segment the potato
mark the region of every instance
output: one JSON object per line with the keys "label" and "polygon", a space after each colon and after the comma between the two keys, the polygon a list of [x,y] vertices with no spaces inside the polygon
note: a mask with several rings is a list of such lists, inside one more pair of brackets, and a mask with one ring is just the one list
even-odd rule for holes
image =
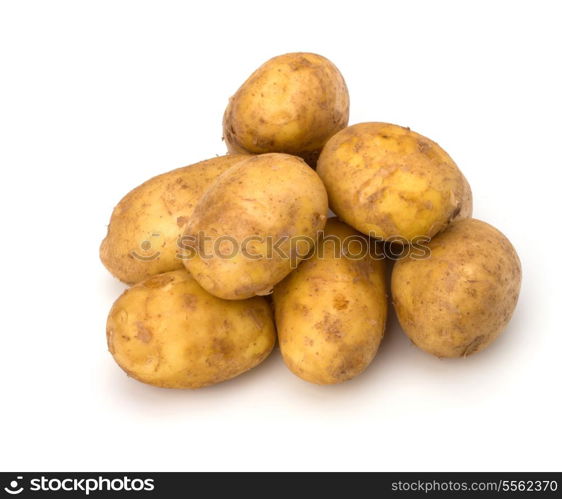
{"label": "potato", "polygon": [[321,56],[309,53],[289,53],[269,60],[254,72],[230,100],[225,112],[223,122],[223,135],[229,151],[257,153],[280,152],[301,156],[313,166],[321,149],[329,138],[347,125],[349,114],[349,96],[344,79],[333,63]]}
{"label": "potato", "polygon": [[222,300],[206,293],[184,269],[153,276],[124,292],[111,308],[107,323],[107,339],[110,352],[121,368],[130,376],[144,383],[167,388],[197,388],[218,383],[237,376],[261,363],[270,353],[276,341],[271,310],[265,299],[258,297],[248,300],[235,302]]}
{"label": "potato", "polygon": [[227,299],[243,299],[258,295],[269,294],[274,286],[290,272],[314,245],[318,232],[324,227],[328,208],[326,191],[318,175],[300,158],[280,153],[272,153],[252,157],[241,162],[219,177],[196,206],[186,227],[183,246],[190,250],[184,261],[186,267],[203,288],[213,295]]}
{"label": "potato", "polygon": [[100,256],[103,263],[112,274],[125,283],[134,284],[153,275],[183,268],[183,263],[177,256],[179,248],[177,243],[196,203],[208,187],[218,176],[229,168],[249,156],[245,155],[227,155],[177,169],[150,179],[130,192],[118,203],[112,214],[107,234],[101,245]]}
{"label": "potato", "polygon": [[521,281],[521,268],[519,259],[509,240],[501,233],[490,225],[474,218],[453,223],[445,232],[435,237],[428,245],[431,255],[425,259],[404,258],[396,262],[392,275],[392,295],[399,322],[410,339],[423,350],[439,357],[461,357],[483,350],[504,330],[512,315],[517,302]]}
{"label": "potato", "polygon": [[[369,365],[376,353],[384,333],[387,311],[384,263],[383,259],[376,259],[373,252],[366,251],[361,255],[361,249],[367,250],[370,246],[367,238],[336,219],[330,219],[326,226],[324,238],[320,240],[313,256],[305,261],[273,290],[275,315],[279,338],[279,344],[284,361],[293,373],[307,381],[319,384],[330,384],[343,382],[357,376]],[[339,254],[336,242],[344,250]]]}
{"label": "potato", "polygon": [[318,161],[317,170],[327,189],[331,209],[343,220],[361,232],[386,240],[392,239],[411,242],[420,237],[431,237],[441,231],[453,220],[470,216],[472,212],[472,199],[469,184],[448,154],[434,142],[406,128],[386,123],[364,123],[351,126],[339,132],[328,141]]}

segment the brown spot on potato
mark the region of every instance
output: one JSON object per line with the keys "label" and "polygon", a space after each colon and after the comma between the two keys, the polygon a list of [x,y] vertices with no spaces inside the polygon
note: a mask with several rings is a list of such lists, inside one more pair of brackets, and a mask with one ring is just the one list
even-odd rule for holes
{"label": "brown spot on potato", "polygon": [[320,219],[320,214],[316,212],[315,211],[312,215],[312,227],[316,227],[319,223]]}
{"label": "brown spot on potato", "polygon": [[453,271],[447,271],[443,279],[444,282],[444,286],[447,292],[451,293],[454,290],[459,279],[459,276],[457,272]]}
{"label": "brown spot on potato", "polygon": [[326,312],[322,321],[315,323],[314,327],[319,330],[325,333],[326,339],[328,341],[341,341],[343,336],[341,320]]}
{"label": "brown spot on potato", "polygon": [[232,342],[225,337],[216,337],[212,340],[213,350],[218,354],[225,357],[231,355],[236,349]]}
{"label": "brown spot on potato", "polygon": [[178,227],[182,227],[186,225],[189,220],[189,217],[181,216],[179,217],[177,217],[176,222],[178,226]]}
{"label": "brown spot on potato", "polygon": [[327,366],[327,373],[333,382],[339,383],[350,379],[361,373],[368,365],[372,357],[373,350],[372,345],[363,343],[349,346],[342,344],[337,359]]}
{"label": "brown spot on potato", "polygon": [[197,307],[198,298],[196,295],[190,294],[186,294],[183,296],[184,306],[190,310],[195,310]]}
{"label": "brown spot on potato", "polygon": [[473,340],[468,344],[464,350],[462,355],[466,357],[467,356],[478,351],[482,345],[485,339],[485,335],[479,335]]}
{"label": "brown spot on potato", "polygon": [[248,308],[244,310],[244,315],[249,316],[255,324],[258,329],[260,330],[264,327],[266,319],[264,316],[262,309],[254,307],[255,308]]}
{"label": "brown spot on potato", "polygon": [[357,282],[359,280],[365,280],[367,283],[370,280],[373,269],[372,261],[368,259],[357,260],[353,261],[354,268],[358,274],[354,277],[354,282]]}
{"label": "brown spot on potato", "polygon": [[293,307],[295,310],[296,311],[301,313],[306,316],[310,313],[310,308],[302,303],[297,302],[295,303],[294,303]]}
{"label": "brown spot on potato", "polygon": [[161,288],[174,281],[174,277],[171,275],[159,275],[146,280],[142,285],[147,288],[154,289]]}
{"label": "brown spot on potato", "polygon": [[427,142],[426,141],[418,140],[417,143],[418,148],[419,152],[423,154],[427,153],[431,149],[431,145]]}
{"label": "brown spot on potato", "polygon": [[152,335],[153,337],[151,330],[144,325],[141,321],[137,321],[139,322],[136,322],[137,331],[137,335],[135,337],[144,343],[149,343],[152,339]]}
{"label": "brown spot on potato", "polygon": [[451,221],[457,218],[459,215],[461,211],[461,207],[459,204],[454,210],[450,217],[450,221]]}
{"label": "brown spot on potato", "polygon": [[337,310],[343,310],[347,308],[349,303],[349,299],[348,301],[342,294],[339,294],[334,297],[333,302],[333,307]]}
{"label": "brown spot on potato", "polygon": [[373,205],[383,198],[383,197],[386,193],[388,189],[388,187],[381,187],[369,195],[365,198],[365,204],[368,204]]}
{"label": "brown spot on potato", "polygon": [[116,314],[118,320],[123,324],[126,324],[128,320],[128,314],[126,310],[122,309]]}

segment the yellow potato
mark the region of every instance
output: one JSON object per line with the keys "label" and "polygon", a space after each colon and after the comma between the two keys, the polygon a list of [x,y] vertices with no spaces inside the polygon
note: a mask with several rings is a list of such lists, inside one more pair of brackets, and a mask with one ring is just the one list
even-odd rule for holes
{"label": "yellow potato", "polygon": [[270,354],[275,342],[275,333],[271,310],[265,299],[258,297],[248,300],[235,302],[222,300],[206,293],[185,270],[178,270],[149,278],[126,291],[113,305],[107,321],[107,338],[109,349],[119,366],[129,375],[142,382],[161,387],[172,388],[197,388],[218,383],[237,376],[261,363]]}
{"label": "yellow potato", "polygon": [[[292,372],[303,379],[318,384],[331,384],[346,381],[360,374],[369,365],[376,353],[384,333],[387,312],[384,261],[375,257],[374,252],[367,251],[369,244],[368,239],[336,219],[330,219],[326,226],[324,238],[320,240],[313,256],[305,261],[274,289],[275,315],[281,352],[285,362]],[[339,252],[337,242],[344,251]],[[366,250],[362,255],[360,249]]]}
{"label": "yellow potato", "polygon": [[431,253],[429,258],[421,259],[405,258],[396,262],[392,275],[392,294],[394,304],[400,324],[413,343],[428,352],[439,357],[457,357],[469,355],[484,349],[504,330],[512,315],[517,302],[521,281],[521,268],[519,259],[509,240],[495,228],[479,220],[469,219],[453,223],[445,232],[435,237],[428,245]]}
{"label": "yellow potato", "polygon": [[177,243],[196,203],[213,181],[222,173],[249,155],[226,155],[177,169],[150,179],[127,194],[115,208],[112,214],[107,235],[101,244],[100,255],[102,262],[113,275],[125,283],[134,284],[153,275],[183,268],[183,264],[177,255],[179,249]]}
{"label": "yellow potato", "polygon": [[349,96],[344,79],[334,64],[324,57],[309,53],[289,53],[269,60],[254,72],[230,100],[223,118],[223,135],[230,152],[244,152],[257,153],[280,152],[301,156],[313,166],[321,149],[329,138],[347,125],[349,114]]}
{"label": "yellow potato", "polygon": [[338,133],[327,142],[318,161],[317,170],[327,189],[331,209],[343,220],[361,232],[384,240],[395,239],[410,243],[420,237],[431,237],[441,231],[453,220],[469,217],[472,212],[472,198],[468,183],[452,159],[438,144],[406,128],[384,123],[363,123],[348,127]]}
{"label": "yellow potato", "polygon": [[269,294],[274,286],[290,272],[314,245],[318,233],[325,225],[328,208],[326,192],[320,178],[302,159],[284,154],[272,153],[252,157],[236,165],[216,181],[196,206],[186,227],[183,245],[192,250],[186,254],[185,264],[187,268],[204,289],[218,297],[228,299],[244,299],[252,296]]}

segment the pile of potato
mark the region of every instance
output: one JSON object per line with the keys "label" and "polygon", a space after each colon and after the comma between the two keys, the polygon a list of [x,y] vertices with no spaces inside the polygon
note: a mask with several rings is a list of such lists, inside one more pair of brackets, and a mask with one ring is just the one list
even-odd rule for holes
{"label": "pile of potato", "polygon": [[[505,328],[516,306],[521,282],[521,263],[509,240],[495,228],[472,217],[472,195],[468,181],[448,154],[435,142],[402,126],[375,122],[348,126],[349,98],[345,80],[328,59],[311,53],[291,53],[268,60],[245,81],[228,103],[222,127],[229,154],[158,175],[129,192],[114,209],[100,252],[102,262],[115,277],[132,286],[113,304],[107,323],[107,342],[114,359],[127,374],[142,382],[169,388],[196,388],[228,380],[260,364],[271,352],[277,340],[286,366],[300,378],[318,384],[340,383],[359,375],[371,363],[383,338],[387,316],[386,264],[392,263],[391,298],[401,326],[414,344],[437,357],[464,357],[486,348]],[[393,261],[397,246],[401,257]],[[338,217],[328,218],[330,208]]]}

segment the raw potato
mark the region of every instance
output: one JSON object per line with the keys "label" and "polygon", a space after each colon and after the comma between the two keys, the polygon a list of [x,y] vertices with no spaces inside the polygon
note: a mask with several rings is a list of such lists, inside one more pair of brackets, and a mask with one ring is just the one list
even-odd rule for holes
{"label": "raw potato", "polygon": [[127,194],[115,208],[112,214],[107,235],[101,244],[100,255],[102,262],[113,275],[125,283],[134,284],[153,275],[184,268],[182,261],[176,256],[179,250],[177,242],[197,202],[211,183],[222,173],[249,155],[226,155],[177,169],[150,179]]}
{"label": "raw potato", "polygon": [[385,286],[384,262],[367,253],[360,259],[343,256],[339,259],[330,238],[344,242],[348,237],[356,239],[348,247],[352,255],[360,255],[360,237],[366,243],[366,238],[336,219],[330,219],[326,225],[324,243],[320,242],[313,257],[304,262],[274,289],[275,315],[281,352],[285,362],[292,372],[303,379],[318,384],[330,384],[343,382],[357,376],[369,365],[376,353],[384,333],[387,311],[387,300]]}
{"label": "raw potato", "polygon": [[334,64],[324,57],[309,53],[289,53],[269,60],[254,72],[230,100],[223,118],[223,135],[230,152],[247,152],[256,153],[281,152],[301,156],[313,167],[321,149],[329,138],[347,125],[349,114],[349,96],[344,79]]}
{"label": "raw potato", "polygon": [[472,212],[472,197],[469,184],[451,158],[438,144],[406,128],[386,123],[363,123],[346,128],[330,139],[324,148],[318,162],[317,171],[324,182],[328,193],[331,209],[343,220],[361,232],[386,240],[397,238],[411,242],[419,237],[432,237],[454,220],[470,217]]}
{"label": "raw potato", "polygon": [[275,342],[275,334],[271,310],[265,299],[257,297],[244,301],[232,302],[221,300],[205,292],[185,270],[178,270],[149,278],[126,291],[114,304],[107,321],[107,338],[109,349],[116,361],[125,372],[139,381],[160,387],[173,388],[197,388],[218,383],[237,376],[261,363],[270,354]]}
{"label": "raw potato", "polygon": [[423,350],[439,357],[458,357],[470,355],[485,348],[504,330],[512,315],[518,298],[521,281],[521,268],[519,259],[509,240],[495,228],[479,220],[470,219],[457,222],[429,243],[431,254],[430,258],[417,260],[410,258],[399,260],[395,265],[392,276],[392,292],[394,304],[401,326],[412,341]]}
{"label": "raw potato", "polygon": [[[220,177],[206,193],[194,209],[184,235],[185,246],[191,245],[193,254],[184,261],[187,268],[204,289],[218,297],[233,300],[268,294],[272,291],[273,286],[283,279],[313,247],[318,233],[325,225],[328,208],[326,191],[318,175],[300,158],[284,154],[272,153],[252,157],[239,163]],[[283,254],[272,250],[284,240],[279,246]]]}

